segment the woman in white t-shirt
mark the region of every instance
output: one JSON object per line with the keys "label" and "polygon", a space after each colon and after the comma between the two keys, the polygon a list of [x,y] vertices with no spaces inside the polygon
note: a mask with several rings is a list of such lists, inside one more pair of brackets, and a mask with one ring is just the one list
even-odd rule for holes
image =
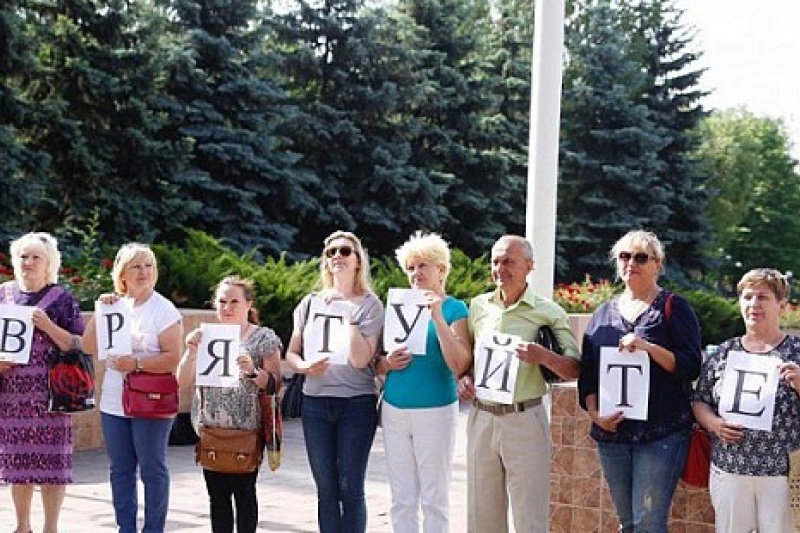
{"label": "woman in white t-shirt", "polygon": [[[132,310],[132,354],[109,356],[105,361],[106,370],[103,382],[100,406],[103,434],[110,463],[110,479],[116,520],[119,533],[135,533],[137,529],[137,469],[140,473],[144,487],[144,518],[143,533],[162,533],[165,529],[169,498],[170,477],[166,459],[168,440],[174,418],[146,419],[125,416],[122,404],[123,381],[126,374],[132,372],[174,373],[180,359],[183,331],[180,314],[172,303],[154,290],[158,276],[155,254],[146,244],[131,243],[123,246],[117,253],[112,270],[115,294],[103,294],[97,299],[102,303],[111,304],[122,298],[128,301]],[[91,353],[97,353],[97,334],[95,322],[93,318],[86,329],[83,341],[84,349]]]}

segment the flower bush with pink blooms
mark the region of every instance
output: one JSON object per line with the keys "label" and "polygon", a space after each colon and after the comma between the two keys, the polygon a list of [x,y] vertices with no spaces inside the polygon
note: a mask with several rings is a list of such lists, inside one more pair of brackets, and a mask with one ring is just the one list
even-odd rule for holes
{"label": "flower bush with pink blooms", "polygon": [[615,287],[608,279],[602,279],[596,282],[592,280],[588,275],[582,282],[575,282],[567,284],[561,283],[556,286],[553,299],[557,303],[569,313],[591,313],[595,310],[603,303],[611,299],[615,292]]}

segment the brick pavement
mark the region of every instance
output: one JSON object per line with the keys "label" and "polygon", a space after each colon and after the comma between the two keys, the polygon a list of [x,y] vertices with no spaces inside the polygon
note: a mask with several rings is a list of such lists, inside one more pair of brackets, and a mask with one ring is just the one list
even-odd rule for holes
{"label": "brick pavement", "polygon": [[[259,530],[285,533],[316,532],[316,502],[314,486],[306,458],[299,418],[285,421],[285,449],[283,463],[278,472],[270,472],[266,466],[262,468],[258,480],[260,510]],[[79,533],[110,532],[115,530],[108,480],[108,463],[103,449],[75,452],[75,483],[68,487],[61,518],[60,533]],[[166,532],[197,532],[210,530],[207,497],[201,472],[194,463],[192,446],[171,446],[169,450],[169,461],[172,481],[170,509]],[[368,472],[366,488],[370,533],[391,533],[389,519],[389,493],[382,436],[379,428],[372,450]],[[451,532],[456,533],[465,531],[466,508],[465,425],[467,409],[462,407],[457,434],[451,500]],[[15,524],[8,486],[0,488],[0,531],[12,531]],[[34,531],[41,531],[42,523],[41,504],[38,493],[34,495],[33,516]],[[140,484],[140,503],[142,498]]]}

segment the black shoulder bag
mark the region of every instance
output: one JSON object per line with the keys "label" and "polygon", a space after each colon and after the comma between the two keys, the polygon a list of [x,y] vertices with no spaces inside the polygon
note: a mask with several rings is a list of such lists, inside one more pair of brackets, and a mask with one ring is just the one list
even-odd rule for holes
{"label": "black shoulder bag", "polygon": [[[551,351],[559,355],[563,355],[563,351],[551,327],[547,325],[541,325],[538,330],[536,342]],[[551,384],[564,381],[563,379],[550,369],[543,365],[540,365],[540,370],[546,382]]]}
{"label": "black shoulder bag", "polygon": [[[302,397],[303,399],[302,391],[306,376],[302,373],[294,373],[286,385],[281,403],[282,414],[284,418],[297,418],[301,416]],[[307,321],[310,311],[311,303],[314,293],[306,301],[304,321]]]}

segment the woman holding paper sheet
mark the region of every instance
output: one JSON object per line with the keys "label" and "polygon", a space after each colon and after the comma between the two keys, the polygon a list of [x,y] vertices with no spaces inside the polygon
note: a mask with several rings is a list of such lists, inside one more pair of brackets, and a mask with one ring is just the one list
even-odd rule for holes
{"label": "woman holding paper sheet", "polygon": [[[653,233],[637,230],[628,233],[616,242],[609,256],[625,286],[621,294],[597,309],[587,327],[583,341],[579,395],[581,406],[586,409],[592,422],[591,435],[597,442],[599,458],[623,532],[667,533],[669,508],[685,460],[693,418],[690,404],[691,382],[698,376],[701,362],[700,335],[697,317],[685,299],[658,286],[658,277],[664,265],[663,245]],[[601,348],[613,347],[621,353],[645,352],[649,361],[649,395],[645,420],[627,419],[621,411],[600,414]],[[610,379],[613,373],[607,373],[603,379]]]}
{"label": "woman holding paper sheet", "polygon": [[367,527],[367,514],[364,487],[368,459],[377,424],[375,379],[371,364],[378,349],[384,316],[383,305],[371,288],[368,257],[359,239],[351,232],[337,231],[326,237],[320,260],[320,292],[305,296],[294,311],[294,326],[286,357],[294,372],[306,374],[301,414],[307,454],[317,489],[318,505],[318,524],[321,533],[364,533]]}
{"label": "woman holding paper sheet", "polygon": [[[169,300],[155,291],[158,274],[156,258],[149,246],[137,243],[122,245],[116,255],[111,274],[116,293],[99,295],[98,301],[103,304],[113,304],[122,299],[130,306],[132,353],[110,356],[106,359],[100,406],[103,435],[110,464],[110,479],[116,522],[120,533],[135,533],[137,529],[137,469],[144,486],[144,520],[143,533],[160,533],[164,531],[169,503],[170,476],[166,460],[168,438],[174,418],[134,418],[125,415],[122,403],[124,376],[130,372],[174,373],[180,358],[183,333],[180,313]],[[97,354],[97,322],[93,318],[87,326],[82,346],[89,353]]]}
{"label": "woman holding paper sheet", "polygon": [[[712,461],[709,488],[715,515],[716,532],[737,532],[782,533],[795,530],[791,522],[788,475],[789,469],[789,452],[800,448],[800,338],[784,333],[780,328],[781,315],[787,304],[789,285],[785,276],[777,270],[761,268],[747,272],[738,283],[739,305],[746,328],[744,335],[726,341],[720,345],[718,353],[710,356],[704,363],[693,400],[693,409],[698,422],[709,431],[712,442]],[[778,375],[777,393],[774,397],[774,412],[770,430],[751,429],[733,421],[719,414],[724,393],[735,397],[737,385],[747,391],[739,395],[742,411],[757,412],[766,407],[758,399],[764,394],[758,390],[765,381],[757,377],[741,382],[742,372],[725,374],[733,353],[739,357],[770,358],[770,365]]]}
{"label": "woman holding paper sheet", "polygon": [[12,242],[10,249],[15,281],[0,285],[0,303],[33,306],[32,320],[34,329],[29,359],[26,365],[0,361],[0,480],[11,485],[11,495],[16,517],[16,533],[32,532],[31,511],[34,487],[40,485],[44,516],[43,533],[57,532],[59,516],[67,484],[73,481],[73,460],[72,421],[69,414],[48,412],[48,365],[64,351],[68,351],[83,332],[84,325],[78,304],[69,292],[57,284],[61,258],[55,238],[46,233],[28,233]]}
{"label": "woman holding paper sheet", "polygon": [[377,360],[376,368],[379,374],[386,374],[381,415],[392,501],[391,510],[392,527],[395,533],[417,533],[422,509],[423,533],[445,533],[449,531],[449,493],[458,409],[457,378],[468,370],[471,355],[467,322],[468,310],[465,302],[446,295],[445,284],[451,268],[449,246],[439,235],[416,233],[396,251],[396,257],[412,288],[423,290],[432,316],[426,328],[427,336],[424,352],[414,355],[404,346]]}
{"label": "woman holding paper sheet", "polygon": [[[195,428],[202,426],[252,430],[261,428],[261,408],[258,396],[260,390],[266,389],[270,375],[279,383],[281,379],[280,367],[281,341],[272,329],[258,325],[258,311],[253,307],[255,295],[253,281],[229,275],[215,287],[213,303],[220,323],[239,326],[240,345],[244,348],[236,361],[240,375],[235,387],[198,386],[192,407],[192,417]],[[235,530],[239,533],[255,533],[258,522],[258,505],[256,491],[257,469],[248,473],[222,473],[203,468],[203,474],[209,496],[212,533],[231,533]],[[178,377],[181,388],[194,387],[197,373],[197,350],[203,334],[199,328],[187,334],[185,351],[178,368]]]}

